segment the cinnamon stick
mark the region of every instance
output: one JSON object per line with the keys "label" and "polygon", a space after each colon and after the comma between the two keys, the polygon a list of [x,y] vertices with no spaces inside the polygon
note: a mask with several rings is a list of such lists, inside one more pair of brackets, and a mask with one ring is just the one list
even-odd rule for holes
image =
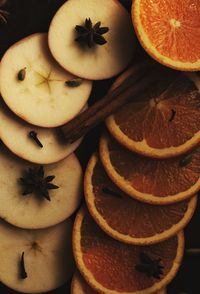
{"label": "cinnamon stick", "polygon": [[[76,117],[68,123],[61,128],[61,130],[64,135],[66,142],[72,143],[89,132],[92,129],[110,115],[120,109],[126,103],[131,99],[133,99],[138,95],[142,93],[153,84],[157,81],[158,75],[155,75],[155,67],[157,73],[157,65],[149,61],[140,64],[135,66],[133,70],[131,75],[121,84],[118,87],[111,91],[101,99],[85,111]],[[152,70],[154,70],[154,74],[152,74]]]}

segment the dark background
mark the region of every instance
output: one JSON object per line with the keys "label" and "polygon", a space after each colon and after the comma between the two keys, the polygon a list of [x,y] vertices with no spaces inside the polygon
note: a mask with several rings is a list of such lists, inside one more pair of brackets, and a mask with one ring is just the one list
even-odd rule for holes
{"label": "dark background", "polygon": [[[4,8],[10,13],[9,19],[7,24],[0,24],[0,58],[8,47],[22,38],[36,32],[47,32],[51,19],[57,10],[66,0],[8,0]],[[190,256],[186,253],[185,254],[182,266],[177,276],[169,287],[169,294],[200,294],[200,255]],[[99,134],[103,126],[101,125],[96,128],[96,129],[86,136],[77,153],[81,161],[83,167],[84,169],[91,154],[97,149]],[[192,220],[185,230],[186,234],[186,249],[191,247],[200,248],[200,238],[199,234],[200,222],[200,203],[199,203],[195,214]],[[91,104],[105,94],[113,80],[109,80],[107,81],[99,81],[94,83],[94,87],[89,102]],[[70,293],[70,281],[68,284],[54,291],[48,292],[50,294],[66,294]],[[0,294],[15,294],[18,293],[0,284]],[[135,57],[136,61],[144,59],[145,54],[138,44],[138,48]],[[130,9],[130,0],[121,0],[122,4],[128,9]]]}

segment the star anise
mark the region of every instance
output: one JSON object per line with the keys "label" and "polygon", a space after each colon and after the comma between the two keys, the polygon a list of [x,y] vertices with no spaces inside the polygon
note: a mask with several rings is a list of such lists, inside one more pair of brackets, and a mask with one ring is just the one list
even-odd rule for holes
{"label": "star anise", "polygon": [[85,26],[76,25],[75,29],[78,35],[76,39],[74,40],[82,44],[84,44],[91,48],[97,44],[98,45],[103,45],[107,43],[106,39],[102,36],[102,35],[106,34],[109,30],[109,28],[107,27],[101,27],[101,22],[98,22],[93,26],[92,22],[90,18],[86,18],[84,25]]}
{"label": "star anise", "polygon": [[19,183],[24,187],[23,195],[26,195],[34,193],[37,196],[46,198],[49,201],[51,201],[48,190],[54,189],[58,189],[59,187],[49,182],[52,182],[55,177],[56,176],[52,175],[45,177],[44,174],[44,170],[43,166],[38,167],[40,168],[34,167],[35,168],[30,168],[26,171],[25,172],[23,177],[19,179]]}
{"label": "star anise", "polygon": [[135,268],[136,270],[145,274],[149,277],[153,277],[157,279],[160,279],[160,277],[163,273],[163,269],[164,267],[159,263],[161,263],[161,259],[155,259],[151,258],[146,254],[142,252],[141,251],[139,258],[140,256],[140,264],[136,265]]}
{"label": "star anise", "polygon": [[[9,12],[3,9],[0,9],[0,22],[5,23],[7,23],[7,19],[9,16]],[[0,0],[0,8],[1,8],[6,4],[7,0]]]}

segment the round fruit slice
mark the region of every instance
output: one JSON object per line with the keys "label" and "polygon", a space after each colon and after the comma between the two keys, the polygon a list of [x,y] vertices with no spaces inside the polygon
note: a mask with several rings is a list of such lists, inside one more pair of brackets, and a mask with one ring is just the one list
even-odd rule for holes
{"label": "round fruit slice", "polygon": [[134,198],[140,201],[158,205],[162,205],[174,203],[187,199],[199,191],[200,187],[200,150],[199,148],[186,155],[164,160],[147,158],[131,152],[120,145],[112,138],[105,135],[101,137],[100,146],[100,154],[102,162],[107,173],[116,185],[123,191]]}
{"label": "round fruit slice", "polygon": [[[94,290],[89,286],[78,272],[76,272],[73,277],[72,281],[71,290],[71,294],[95,294],[100,293]],[[167,294],[165,290],[161,290],[161,291],[155,293],[155,292],[152,294]]]}
{"label": "round fruit slice", "polygon": [[0,137],[4,144],[14,153],[18,156],[26,160],[39,164],[48,164],[56,162],[63,159],[72,153],[81,143],[82,139],[80,139],[75,142],[71,144],[64,142],[60,134],[59,130],[55,129],[43,128],[34,126],[27,123],[16,116],[6,107],[0,101]]}
{"label": "round fruit slice", "polygon": [[163,1],[153,0],[150,2],[147,0],[134,0],[132,8],[132,18],[137,35],[144,49],[154,58],[160,62],[170,67],[181,70],[195,71],[200,69],[200,43],[199,45],[200,33],[199,29],[200,25],[200,16],[199,1],[195,0],[191,2],[186,0],[169,0]]}
{"label": "round fruit slice", "polygon": [[0,223],[0,257],[1,261],[0,270],[0,278],[2,283],[15,290],[26,293],[41,293],[55,289],[65,283],[72,275],[74,268],[71,245],[71,238],[72,224],[70,220],[68,220],[56,226],[43,230],[25,230],[14,227],[1,220]]}
{"label": "round fruit slice", "polygon": [[130,16],[123,6],[118,1],[114,0],[109,1],[105,0],[97,1],[99,0],[68,0],[58,11],[54,17],[50,26],[49,33],[49,46],[53,56],[59,63],[62,66],[67,70],[78,76],[89,79],[96,80],[106,79],[116,75],[126,68],[131,61],[133,56],[135,45],[135,38]]}
{"label": "round fruit slice", "polygon": [[[151,157],[162,158],[166,158],[182,154],[190,150],[200,142],[200,95],[199,91],[200,87],[200,77],[195,74],[191,74],[187,76],[181,73],[171,83],[167,83],[163,80],[141,96],[127,104],[119,111],[107,119],[106,123],[108,128],[111,133],[119,142],[132,151]],[[134,68],[131,68],[119,77],[114,84],[113,88],[117,87],[123,82],[125,78],[132,74]]]}
{"label": "round fruit slice", "polygon": [[78,270],[74,275],[72,280],[71,289],[71,294],[97,294],[100,293],[94,290],[89,286],[78,272]]}
{"label": "round fruit slice", "polygon": [[149,246],[135,246],[122,243],[111,238],[100,230],[86,210],[81,210],[77,216],[74,227],[73,234],[73,249],[76,262],[79,269],[86,281],[95,289],[101,293],[113,294],[122,293],[132,294],[136,293],[145,294],[156,292],[167,285],[172,280],[176,274],[180,265],[184,249],[184,237],[182,232],[176,236],[161,243]]}
{"label": "round fruit slice", "polygon": [[100,161],[96,155],[93,155],[90,160],[86,170],[84,185],[84,189],[86,201],[89,210],[94,219],[102,229],[112,237],[122,242],[139,245],[155,244],[167,239],[177,234],[180,230],[184,228],[190,220],[195,210],[197,201],[197,196],[185,201],[165,206],[156,206],[140,202],[128,196],[117,188],[108,177],[104,170]]}
{"label": "round fruit slice", "polygon": [[1,60],[0,69],[0,87],[2,96],[9,108],[25,121],[38,126],[47,127],[54,127],[62,125],[70,120],[79,113],[86,103],[91,91],[92,83],[88,81],[77,78],[64,70],[55,62],[50,53],[48,47],[46,34],[38,33],[23,39],[9,48]]}
{"label": "round fruit slice", "polygon": [[56,224],[68,218],[78,207],[81,199],[82,190],[82,172],[80,164],[74,153],[60,162],[49,165],[43,166],[34,165],[20,159],[1,146],[0,153],[0,184],[1,188],[0,197],[0,217],[12,224],[22,228],[36,229],[48,227]]}

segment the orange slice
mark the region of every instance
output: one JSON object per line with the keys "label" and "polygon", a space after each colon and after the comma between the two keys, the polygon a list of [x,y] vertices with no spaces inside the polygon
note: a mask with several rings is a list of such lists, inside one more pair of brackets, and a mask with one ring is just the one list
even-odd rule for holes
{"label": "orange slice", "polygon": [[191,1],[187,0],[167,0],[163,1],[157,0],[134,0],[132,8],[132,17],[134,26],[138,37],[143,47],[153,58],[170,67],[181,70],[196,71],[200,69],[200,11],[199,0],[195,0]]}
{"label": "orange slice", "polygon": [[164,205],[178,202],[187,199],[199,191],[200,187],[200,148],[197,149],[188,154],[164,160],[148,158],[129,151],[120,145],[110,137],[103,135],[100,141],[100,156],[106,172],[116,185],[123,191],[132,197],[143,202],[159,205]]}
{"label": "orange slice", "polygon": [[93,155],[90,160],[86,170],[84,185],[84,189],[86,201],[89,210],[94,219],[103,230],[112,237],[122,242],[139,245],[155,244],[167,239],[177,234],[177,232],[184,228],[190,220],[195,210],[197,201],[197,196],[193,197],[189,200],[169,205],[161,206],[152,205],[140,202],[128,196],[117,188],[110,180],[105,172],[99,159],[96,155]]}
{"label": "orange slice", "polygon": [[[76,272],[73,277],[71,287],[71,294],[97,294],[100,293],[96,291],[91,288],[82,277],[79,273],[80,272]],[[152,294],[167,294],[166,290],[164,289],[165,290],[160,290],[160,291],[155,293],[155,292]]]}
{"label": "orange slice", "polygon": [[[71,289],[71,294],[97,294],[100,293],[96,291],[91,288],[82,277],[79,273],[78,270],[74,275],[72,280]],[[167,294],[166,290],[165,289],[155,293],[153,294]]]}
{"label": "orange slice", "polygon": [[[82,209],[78,214],[75,221],[73,236],[73,249],[76,262],[79,269],[86,281],[95,289],[101,293],[112,294],[122,293],[125,294],[147,294],[156,292],[165,287],[175,276],[179,268],[182,259],[184,248],[184,236],[182,231],[176,236],[161,243],[155,245],[145,246],[135,246],[122,243],[111,238],[102,231],[96,224],[86,210]],[[143,272],[144,267],[152,270],[152,264],[158,263],[148,275]],[[153,277],[158,269],[158,264],[162,273],[158,278]],[[149,259],[150,266],[147,264]]]}
{"label": "orange slice", "polygon": [[[71,294],[95,294],[99,293],[91,288],[82,277],[78,272],[76,272],[73,277],[71,287]],[[152,293],[154,294],[167,294],[166,289],[164,289],[157,292]]]}
{"label": "orange slice", "polygon": [[[112,115],[106,120],[106,124],[110,132],[119,142],[132,151],[151,157],[160,158],[166,158],[179,155],[189,151],[200,142],[200,76],[194,73],[186,74],[180,73],[172,82],[167,84],[162,80],[147,91],[141,96],[133,100],[116,113]],[[133,73],[134,68],[130,68],[117,79],[112,88],[116,88],[129,76]]]}

